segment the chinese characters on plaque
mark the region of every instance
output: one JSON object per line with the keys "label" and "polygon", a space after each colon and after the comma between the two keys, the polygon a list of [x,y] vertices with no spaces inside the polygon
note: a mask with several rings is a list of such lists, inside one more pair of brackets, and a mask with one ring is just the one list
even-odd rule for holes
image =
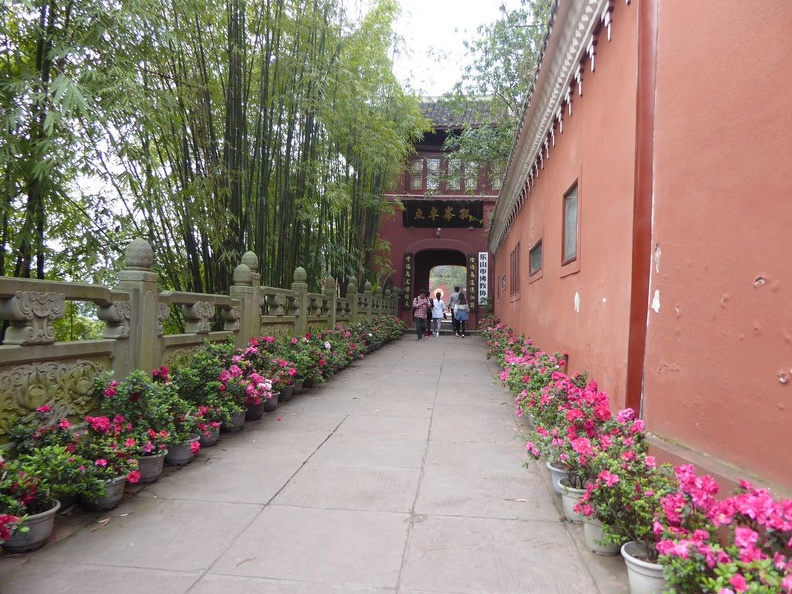
{"label": "chinese characters on plaque", "polygon": [[403,280],[404,298],[403,309],[411,309],[413,291],[413,271],[414,255],[411,253],[404,253],[403,260]]}
{"label": "chinese characters on plaque", "polygon": [[475,254],[470,254],[467,258],[467,284],[466,291],[469,307],[471,311],[476,310],[477,298],[477,277],[478,273],[477,266],[477,258]]}
{"label": "chinese characters on plaque", "polygon": [[466,227],[483,228],[483,201],[479,200],[401,200],[405,208],[403,212],[403,226],[408,227],[432,227],[437,228]]}
{"label": "chinese characters on plaque", "polygon": [[479,252],[478,257],[478,266],[477,285],[478,303],[482,305],[487,305],[488,287],[488,252]]}

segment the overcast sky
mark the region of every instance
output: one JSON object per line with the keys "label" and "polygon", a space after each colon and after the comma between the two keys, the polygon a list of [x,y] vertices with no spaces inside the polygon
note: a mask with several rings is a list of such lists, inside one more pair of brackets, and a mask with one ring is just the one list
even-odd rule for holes
{"label": "overcast sky", "polygon": [[[394,59],[394,71],[398,79],[413,90],[425,96],[439,96],[450,90],[459,77],[464,60],[464,39],[474,39],[478,25],[492,22],[498,18],[500,5],[504,3],[511,9],[519,7],[519,0],[399,0],[403,12],[396,24],[396,31],[404,38],[406,47],[401,48]],[[437,55],[445,55],[446,59],[438,60]],[[429,56],[433,49],[435,56]]]}

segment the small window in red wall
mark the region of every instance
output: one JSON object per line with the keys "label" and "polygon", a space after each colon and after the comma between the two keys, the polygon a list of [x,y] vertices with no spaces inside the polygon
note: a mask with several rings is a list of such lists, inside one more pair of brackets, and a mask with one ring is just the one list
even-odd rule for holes
{"label": "small window in red wall", "polygon": [[576,260],[578,255],[578,224],[579,220],[578,199],[578,185],[576,181],[571,189],[564,195],[563,208],[563,242],[562,265],[567,264]]}

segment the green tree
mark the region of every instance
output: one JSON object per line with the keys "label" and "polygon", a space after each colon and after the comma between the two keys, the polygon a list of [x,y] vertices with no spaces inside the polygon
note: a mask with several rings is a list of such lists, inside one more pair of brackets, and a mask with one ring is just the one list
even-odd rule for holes
{"label": "green tree", "polygon": [[456,151],[459,159],[487,166],[493,179],[499,181],[506,165],[541,51],[553,0],[522,0],[521,7],[511,11],[501,4],[499,18],[494,22],[478,26],[478,38],[464,42],[469,61],[453,90],[442,97],[441,101],[459,115],[475,112],[480,114],[478,121],[467,123],[460,135],[448,136],[445,149]]}

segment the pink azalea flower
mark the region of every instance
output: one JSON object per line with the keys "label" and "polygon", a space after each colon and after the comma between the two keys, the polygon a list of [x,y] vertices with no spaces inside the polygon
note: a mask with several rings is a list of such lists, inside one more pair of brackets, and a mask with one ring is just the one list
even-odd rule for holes
{"label": "pink azalea flower", "polygon": [[41,413],[47,413],[51,411],[51,408],[47,405],[42,405],[36,409],[36,412]]}
{"label": "pink azalea flower", "polygon": [[132,484],[137,483],[140,479],[140,472],[136,470],[134,470],[127,474],[126,481]]}
{"label": "pink azalea flower", "polygon": [[729,579],[729,583],[733,586],[736,592],[746,592],[748,589],[748,585],[746,580],[744,576],[738,573],[734,575]]}
{"label": "pink azalea flower", "polygon": [[194,441],[190,443],[190,448],[193,455],[197,455],[201,449],[201,445],[199,441]]}
{"label": "pink azalea flower", "polygon": [[103,459],[100,458],[95,461],[95,466],[106,467],[107,467],[108,463],[107,460]]}

